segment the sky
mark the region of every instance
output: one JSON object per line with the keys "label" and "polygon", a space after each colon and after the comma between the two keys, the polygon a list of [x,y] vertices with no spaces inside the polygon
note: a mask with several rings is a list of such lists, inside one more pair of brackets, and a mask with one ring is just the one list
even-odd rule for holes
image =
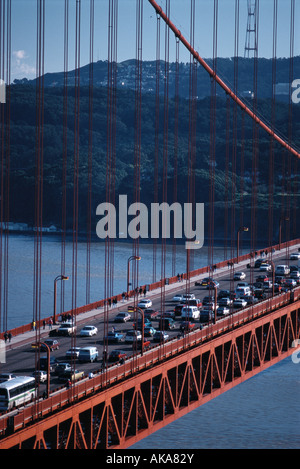
{"label": "sky", "polygon": [[[36,18],[37,0],[11,0],[12,10],[12,24],[11,43],[12,47],[11,78],[34,78],[36,74],[36,49],[37,45]],[[45,28],[45,72],[63,71],[64,65],[64,0],[45,0],[46,21]],[[118,0],[118,37],[117,58],[118,62],[134,58],[136,54],[136,0]],[[214,0],[196,0],[195,48],[203,58],[210,58],[213,54],[213,14]],[[234,57],[234,34],[235,0],[218,0],[218,32],[217,55],[221,57]],[[273,35],[273,8],[274,0],[259,0],[259,24],[258,28],[259,46],[258,51],[259,57],[272,57]],[[94,0],[95,6],[94,61],[108,59],[107,39],[108,35],[108,10],[109,0]],[[143,60],[156,60],[156,13],[148,0],[143,0],[143,35],[142,56]],[[290,57],[290,39],[289,34],[290,24],[291,0],[278,0],[278,34],[277,57]],[[190,39],[190,0],[170,0],[171,20],[188,40]],[[89,63],[89,26],[90,0],[81,0],[81,23],[80,66]],[[76,0],[69,0],[69,43],[68,52],[69,70],[75,69],[75,10]],[[247,0],[240,0],[239,43],[239,55],[243,57],[246,35],[247,11]],[[300,34],[297,28],[300,18],[300,0],[296,0],[295,17],[295,38],[294,55],[300,55]],[[170,61],[175,60],[175,36],[171,33],[170,38]],[[164,58],[164,25],[161,20],[161,58]],[[182,45],[180,51],[180,60],[188,63],[189,57]],[[156,0],[165,11],[167,0]]]}

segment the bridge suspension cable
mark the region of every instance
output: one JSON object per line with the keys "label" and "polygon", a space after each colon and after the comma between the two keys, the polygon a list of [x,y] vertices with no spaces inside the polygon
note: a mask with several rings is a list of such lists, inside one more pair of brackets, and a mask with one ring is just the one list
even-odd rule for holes
{"label": "bridge suspension cable", "polygon": [[300,153],[292,147],[271,128],[248,107],[231,89],[207,63],[192,46],[182,34],[180,30],[175,26],[167,15],[157,3],[155,0],[148,0],[160,16],[174,33],[175,35],[199,63],[209,74],[212,78],[241,108],[243,110],[263,129],[271,136],[282,146],[292,154],[298,158],[300,158]]}

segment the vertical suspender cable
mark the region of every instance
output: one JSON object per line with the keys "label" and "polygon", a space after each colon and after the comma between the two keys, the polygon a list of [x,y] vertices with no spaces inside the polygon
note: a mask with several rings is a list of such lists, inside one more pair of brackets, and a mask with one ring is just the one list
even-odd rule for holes
{"label": "vertical suspender cable", "polygon": [[[62,161],[62,197],[61,230],[61,275],[65,275],[66,263],[66,222],[66,213],[67,197],[66,193],[67,181],[67,166],[68,144],[68,50],[69,34],[68,30],[69,26],[69,1],[65,0],[64,9],[64,76],[63,99],[63,138]],[[64,312],[64,296],[65,282],[61,282],[61,312]]]}
{"label": "vertical suspender cable", "polygon": [[[78,218],[79,212],[78,208],[79,202],[79,156],[80,138],[79,134],[80,102],[80,52],[81,30],[81,0],[76,0],[75,25],[75,75],[74,98],[74,148],[73,171],[73,232],[72,255],[72,320],[76,325],[77,307],[78,268]],[[76,334],[72,335],[71,343],[73,347],[76,346]],[[75,368],[75,362],[71,364]]]}
{"label": "vertical suspender cable", "polygon": [[[275,126],[276,92],[275,94],[276,78],[276,67],[277,45],[277,34],[278,12],[278,0],[274,0],[273,11],[273,35],[272,58],[272,90],[271,125],[273,130]],[[274,214],[273,208],[274,200],[274,140],[272,136],[270,137],[269,162],[269,179],[268,183],[269,187],[269,205],[268,210],[269,218],[268,222],[269,230],[269,238],[268,245],[272,247],[274,240],[273,236],[274,228],[274,222],[273,224]]]}
{"label": "vertical suspender cable", "polygon": [[[257,193],[258,151],[259,125],[255,122],[253,122],[252,143],[252,193],[251,216],[251,249],[252,253],[256,251],[257,231],[256,217],[257,201]],[[259,13],[259,0],[255,0],[255,49],[254,62],[253,85],[253,91],[254,95],[253,102],[253,111],[255,115],[257,111],[257,83],[258,61],[258,45]]]}
{"label": "vertical suspender cable", "polygon": [[[161,16],[157,15],[156,38],[156,81],[155,104],[155,139],[154,162],[154,195],[153,199],[154,203],[158,203],[158,185],[159,173],[158,169],[159,161],[159,134],[160,112],[160,17]],[[154,238],[153,241],[153,282],[156,282],[157,268],[157,238]]]}
{"label": "vertical suspender cable", "polygon": [[91,221],[92,199],[92,165],[93,143],[93,68],[94,46],[94,0],[90,0],[90,33],[89,56],[89,133],[88,156],[88,170],[87,193],[87,251],[86,274],[86,303],[90,304],[90,283],[91,261]]}
{"label": "vertical suspender cable", "polygon": [[[292,156],[289,152],[287,155],[287,219],[287,240],[290,240],[292,223],[291,217],[292,189]],[[295,28],[295,0],[291,0],[290,6],[291,10],[290,15],[290,49],[289,72],[289,83],[292,83],[294,78],[294,50]],[[289,99],[289,107],[288,130],[288,141],[290,145],[292,143],[293,125],[293,109],[292,96],[290,92]],[[287,259],[289,259],[289,246],[287,243],[286,252]]]}
{"label": "vertical suspender cable", "polygon": [[[3,208],[4,196],[4,171],[5,157],[4,134],[5,124],[4,115],[5,107],[4,103],[0,103],[0,131],[1,153],[1,188],[0,211],[0,277],[0,330],[6,331],[6,326],[5,321],[3,316],[2,301],[2,287],[3,265],[3,252],[4,220]],[[4,6],[4,0],[0,0],[0,67],[0,78],[4,83],[4,60],[5,56],[4,49],[4,35],[5,27],[3,10]],[[1,324],[3,319],[3,325]]]}
{"label": "vertical suspender cable", "polygon": [[[176,49],[175,72],[175,86],[174,109],[174,156],[173,169],[174,173],[173,180],[173,203],[177,203],[178,193],[177,187],[178,181],[178,136],[179,114],[179,49],[180,43],[178,38],[176,36]],[[172,251],[172,276],[176,276],[176,239],[174,234],[173,240]]]}
{"label": "vertical suspender cable", "polygon": [[[136,0],[136,59],[135,82],[135,131],[134,154],[134,192],[135,203],[140,204],[140,178],[141,156],[141,122],[142,100],[142,73],[143,29],[143,0]],[[134,261],[133,268],[133,288],[135,292],[134,301],[135,307],[138,297],[138,293],[139,263]],[[139,239],[135,238],[133,244],[133,254],[135,257],[139,257]]]}
{"label": "vertical suspender cable", "polygon": [[[35,159],[35,224],[34,247],[34,279],[33,302],[33,322],[38,324],[41,318],[41,286],[42,264],[42,252],[43,200],[43,136],[44,114],[44,50],[45,28],[45,0],[37,0],[37,33],[36,56],[36,136]],[[40,328],[36,326],[36,341],[39,342],[40,338]],[[36,362],[39,354],[39,349],[37,349]]]}
{"label": "vertical suspender cable", "polygon": [[[107,144],[106,167],[106,202],[114,204],[115,200],[115,150],[116,128],[116,91],[117,69],[117,29],[118,7],[118,0],[110,0],[109,4],[108,21],[108,69],[107,92]],[[109,314],[113,292],[114,247],[114,243],[111,234],[113,233],[109,233],[105,240],[105,275],[104,296],[107,300],[104,306],[104,346],[103,363],[106,368],[107,362],[107,357],[108,343],[106,338],[108,331]]]}
{"label": "vertical suspender cable", "polygon": [[0,78],[6,87],[6,102],[1,104],[1,114],[0,118],[1,128],[0,132],[1,146],[1,217],[0,264],[1,268],[0,275],[0,328],[1,326],[1,318],[3,322],[3,330],[7,330],[8,324],[8,258],[9,236],[8,230],[9,216],[10,168],[10,92],[11,70],[11,0],[4,0],[0,4],[0,24],[1,28],[0,37]]}
{"label": "vertical suspender cable", "polygon": [[[210,110],[210,140],[209,163],[209,231],[208,260],[208,264],[212,270],[213,269],[214,261],[214,218],[215,174],[215,156],[216,134],[216,81],[211,77],[211,87]],[[218,0],[214,0],[213,27],[213,70],[216,75],[217,70],[217,51],[218,29]],[[212,292],[210,288],[210,295]]]}
{"label": "vertical suspender cable", "polygon": [[[169,101],[169,29],[167,25],[165,25],[165,59],[164,64],[165,68],[164,73],[164,117],[163,124],[164,128],[163,139],[163,178],[162,182],[163,188],[162,201],[167,203],[168,199],[168,147]],[[161,294],[161,311],[164,315],[165,305],[165,289],[166,267],[166,239],[164,235],[162,238],[161,265],[161,277],[162,281]],[[170,15],[170,0],[166,0],[166,10],[169,17]],[[163,233],[166,233],[166,219],[162,219],[162,229]]]}
{"label": "vertical suspender cable", "polygon": [[[195,139],[196,117],[196,67],[197,65],[192,55],[190,53],[189,82],[189,123],[188,156],[187,179],[187,193],[188,207],[193,207],[194,191],[194,179],[195,175],[194,171],[195,159]],[[190,5],[190,39],[192,46],[194,46],[195,36],[195,0],[191,0]],[[187,248],[186,253],[186,293],[189,293],[190,289],[191,254],[191,250]],[[189,214],[191,226],[193,223],[193,208]]]}

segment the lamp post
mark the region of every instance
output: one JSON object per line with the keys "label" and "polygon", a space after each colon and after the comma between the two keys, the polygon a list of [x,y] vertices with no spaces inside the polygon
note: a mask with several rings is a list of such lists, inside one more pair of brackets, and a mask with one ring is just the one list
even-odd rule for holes
{"label": "lamp post", "polygon": [[279,221],[279,251],[281,248],[281,238],[282,226],[282,222],[285,221],[289,221],[289,218],[287,217],[281,217]]}
{"label": "lamp post", "polygon": [[54,280],[54,302],[53,319],[53,324],[57,323],[56,322],[56,303],[57,287],[57,283],[60,279],[62,281],[70,279],[68,278],[70,277],[63,275],[58,275]]}
{"label": "lamp post", "polygon": [[130,279],[130,262],[133,260],[137,260],[137,261],[141,260],[141,257],[139,256],[131,256],[128,258],[127,265],[127,295],[129,291]]}
{"label": "lamp post", "polygon": [[250,229],[247,227],[243,227],[245,226],[238,228],[237,237],[237,264],[239,261],[239,243],[240,233],[242,232],[246,232]]}

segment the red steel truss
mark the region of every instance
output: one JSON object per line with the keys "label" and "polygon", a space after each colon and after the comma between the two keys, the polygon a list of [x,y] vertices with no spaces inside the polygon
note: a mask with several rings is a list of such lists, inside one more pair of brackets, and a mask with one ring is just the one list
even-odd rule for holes
{"label": "red steel truss", "polygon": [[30,448],[35,449],[119,449],[126,448],[222,393],[290,355],[294,352],[300,335],[300,299],[244,324],[199,343],[190,342],[188,347],[153,366],[142,367],[139,373],[115,383],[111,380],[105,389],[91,393],[86,398],[69,394],[69,405],[22,429],[4,437],[0,442],[0,449]]}

